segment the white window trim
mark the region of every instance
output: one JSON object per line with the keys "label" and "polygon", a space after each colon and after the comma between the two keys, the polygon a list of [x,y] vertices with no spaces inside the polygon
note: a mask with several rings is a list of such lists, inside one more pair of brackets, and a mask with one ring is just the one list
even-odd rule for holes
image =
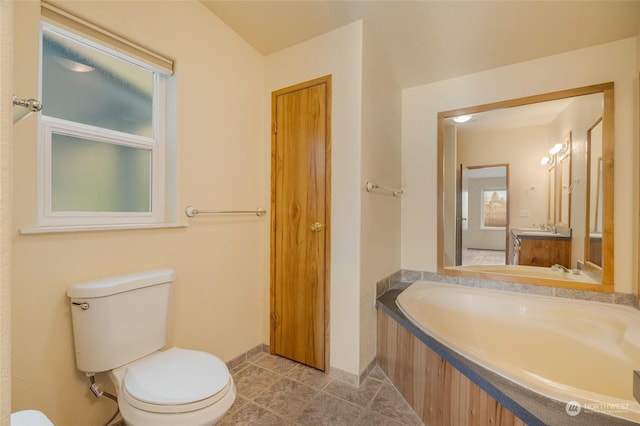
{"label": "white window trim", "polygon": [[[132,227],[149,228],[182,226],[167,222],[166,195],[168,172],[166,159],[167,129],[168,123],[159,117],[167,117],[167,75],[157,68],[89,40],[82,36],[46,22],[41,21],[41,41],[45,29],[60,33],[140,66],[154,73],[154,86],[152,110],[153,123],[152,138],[143,137],[46,116],[38,114],[38,203],[37,228],[24,229],[25,233],[37,233],[50,231],[59,232],[85,230],[128,229]],[[51,135],[53,131],[72,136],[87,137],[96,141],[151,150],[152,160],[151,193],[151,212],[140,213],[134,212],[53,212],[51,206]],[[43,54],[41,45],[40,52],[40,64]],[[40,67],[40,81],[42,81],[42,67]],[[42,98],[42,87],[40,87],[40,98]]]}
{"label": "white window trim", "polygon": [[480,207],[480,225],[479,230],[496,231],[502,231],[506,230],[506,226],[498,227],[489,227],[484,225],[484,207],[485,209],[484,196],[485,192],[492,191],[504,191],[506,194],[507,188],[503,187],[484,187],[480,189],[481,194],[480,201],[481,206]]}

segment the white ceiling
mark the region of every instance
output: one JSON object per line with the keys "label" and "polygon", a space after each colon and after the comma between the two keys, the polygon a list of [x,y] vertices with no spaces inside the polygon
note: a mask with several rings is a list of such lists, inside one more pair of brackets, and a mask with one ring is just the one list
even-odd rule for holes
{"label": "white ceiling", "polygon": [[[548,125],[554,120],[567,108],[574,98],[565,98],[556,100],[487,111],[473,115],[471,120],[465,123],[459,124],[454,123],[452,119],[447,119],[446,125],[457,125],[460,132],[465,132],[479,130],[522,128]],[[601,93],[587,96],[602,97]]]}
{"label": "white ceiling", "polygon": [[638,35],[640,31],[640,0],[620,1],[535,1],[531,0],[509,1],[371,1],[361,0],[339,1],[319,1],[305,0],[289,1],[201,0],[201,2],[261,53],[268,55],[360,19],[388,59],[401,87],[405,88],[621,39]]}

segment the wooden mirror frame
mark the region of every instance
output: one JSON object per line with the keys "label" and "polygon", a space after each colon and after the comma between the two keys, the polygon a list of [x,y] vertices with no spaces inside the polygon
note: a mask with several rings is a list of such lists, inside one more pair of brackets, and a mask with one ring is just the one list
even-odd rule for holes
{"label": "wooden mirror frame", "polygon": [[[600,191],[604,192],[603,169],[604,163],[601,155],[593,156],[592,141],[592,132],[597,126],[602,125],[602,118],[598,118],[587,130],[587,192],[586,190],[587,207],[585,225],[586,224],[584,249],[585,255],[585,268],[600,274],[602,273],[604,249],[601,242],[600,244],[598,262],[594,262],[592,254],[594,253],[591,240],[592,222],[598,223],[600,210],[598,204],[605,202]],[[593,187],[594,181],[596,188],[595,197],[592,197],[593,193]],[[603,219],[602,225],[604,230],[605,223]],[[604,204],[602,204],[602,211],[604,211]],[[592,179],[594,174],[596,179]],[[595,170],[593,166],[596,165]]]}
{"label": "wooden mirror frame", "polygon": [[[556,155],[557,159],[556,164],[557,199],[556,200],[558,212],[556,216],[554,225],[563,226],[569,228],[571,227],[571,193],[573,185],[572,176],[572,132],[569,132],[562,143],[566,146],[566,152],[561,155]],[[566,221],[564,220],[566,216]]]}
{"label": "wooden mirror frame", "polygon": [[[603,292],[614,292],[614,83],[610,82],[601,84],[485,104],[440,112],[437,116],[438,123],[437,132],[437,203],[438,207],[437,218],[437,271],[442,274],[548,286]],[[470,115],[488,111],[592,94],[603,93],[602,129],[603,185],[603,221],[602,244],[603,248],[601,284],[580,283],[563,280],[557,280],[475,271],[466,271],[458,269],[451,269],[444,266],[444,221],[445,197],[444,188],[445,174],[444,161],[445,119],[465,115]]]}

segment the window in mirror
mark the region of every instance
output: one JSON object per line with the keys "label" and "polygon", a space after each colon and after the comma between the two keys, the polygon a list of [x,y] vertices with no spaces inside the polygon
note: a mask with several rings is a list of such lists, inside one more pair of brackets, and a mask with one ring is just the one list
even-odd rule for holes
{"label": "window in mirror", "polygon": [[482,188],[482,218],[481,229],[505,229],[507,222],[507,193],[506,189],[492,189]]}

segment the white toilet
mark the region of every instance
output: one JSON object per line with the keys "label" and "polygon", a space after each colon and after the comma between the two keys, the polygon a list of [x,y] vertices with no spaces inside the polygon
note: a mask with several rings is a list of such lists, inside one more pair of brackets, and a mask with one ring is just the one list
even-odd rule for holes
{"label": "white toilet", "polygon": [[10,426],[54,426],[52,422],[41,412],[36,410],[32,410],[28,409],[12,413],[10,416]]}
{"label": "white toilet", "polygon": [[236,387],[224,362],[210,353],[174,347],[164,351],[159,351],[166,343],[170,289],[175,274],[172,269],[162,269],[78,284],[70,286],[67,293],[71,302],[77,368],[89,375],[107,371],[116,388],[119,409],[128,426],[206,426],[216,424],[230,408],[236,398]]}

